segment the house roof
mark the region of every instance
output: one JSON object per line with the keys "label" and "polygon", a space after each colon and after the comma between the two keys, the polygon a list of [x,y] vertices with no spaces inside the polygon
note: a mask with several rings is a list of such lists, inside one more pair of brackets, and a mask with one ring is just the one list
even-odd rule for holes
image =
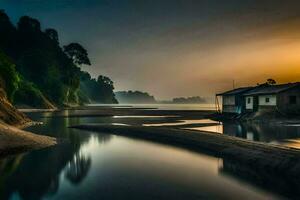
{"label": "house roof", "polygon": [[257,95],[270,94],[276,94],[287,90],[293,88],[297,86],[300,86],[300,83],[298,82],[294,83],[292,83],[276,85],[261,85],[257,86],[252,89],[248,91],[243,94],[245,96]]}
{"label": "house roof", "polygon": [[239,88],[231,90],[221,93],[217,94],[217,96],[221,96],[234,95],[242,94],[252,89],[254,87],[242,87],[240,88]]}

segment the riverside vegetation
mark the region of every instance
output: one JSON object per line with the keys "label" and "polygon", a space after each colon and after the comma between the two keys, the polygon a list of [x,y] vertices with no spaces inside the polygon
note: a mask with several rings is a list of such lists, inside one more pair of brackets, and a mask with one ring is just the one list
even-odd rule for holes
{"label": "riverside vegetation", "polygon": [[29,132],[18,129],[18,128],[30,125],[32,121],[14,107],[37,108],[43,108],[54,109],[58,107],[78,105],[95,101],[106,103],[117,103],[113,91],[113,81],[107,77],[99,75],[97,79],[92,78],[88,72],[82,71],[80,67],[84,65],[91,65],[87,52],[79,43],[71,43],[61,47],[59,40],[58,33],[55,29],[49,28],[42,31],[40,22],[36,19],[26,16],[21,17],[15,26],[3,10],[0,10],[0,130],[1,134],[0,139],[0,156],[4,156],[25,151],[51,146],[57,143],[55,138],[33,134]]}
{"label": "riverside vegetation", "polygon": [[90,76],[88,72],[82,71],[80,67],[86,65],[91,65],[87,51],[79,43],[73,43],[62,46],[60,44],[58,33],[55,29],[49,28],[42,30],[39,20],[26,16],[21,17],[15,27],[5,12],[1,9],[0,14],[0,79],[1,86],[7,94],[9,101],[16,105],[21,106],[45,108],[54,108],[58,106],[71,105],[77,105],[90,102],[113,103],[118,103],[113,92],[114,87],[113,82],[110,78],[100,75],[95,79]]}

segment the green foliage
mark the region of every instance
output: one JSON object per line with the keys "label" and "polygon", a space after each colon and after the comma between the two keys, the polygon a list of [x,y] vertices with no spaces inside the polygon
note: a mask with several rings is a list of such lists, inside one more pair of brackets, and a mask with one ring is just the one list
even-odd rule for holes
{"label": "green foliage", "polygon": [[19,104],[24,104],[35,107],[43,105],[43,100],[42,96],[43,96],[39,89],[32,83],[24,80],[22,80],[19,88],[15,94],[15,96],[14,103]]}
{"label": "green foliage", "polygon": [[1,84],[4,88],[7,94],[9,100],[12,101],[15,93],[17,91],[20,80],[19,76],[16,70],[15,69],[15,65],[11,62],[7,56],[5,56],[1,51],[0,53],[0,73],[1,79],[5,82]]}
{"label": "green foliage", "polygon": [[[99,100],[110,103],[115,100],[112,92],[113,88],[112,81],[106,77],[99,76],[98,80],[92,80],[89,75],[87,79],[86,92],[81,88],[81,79],[82,73],[78,65],[91,65],[87,52],[79,43],[72,43],[61,48],[59,45],[59,38],[56,29],[49,28],[44,31],[41,28],[40,22],[36,19],[26,16],[21,17],[16,27],[10,22],[9,18],[4,11],[0,10],[0,48],[3,52],[14,60],[15,65],[5,63],[5,59],[0,57],[1,68],[0,75],[5,74],[3,77],[10,99],[13,100],[14,93],[18,90],[18,84],[20,88],[16,96],[17,103],[29,103],[26,98],[39,96],[48,99],[57,105],[72,104],[76,104],[92,99]],[[18,73],[22,77],[22,81],[19,85]],[[41,102],[33,102],[37,105]]]}
{"label": "green foliage", "polygon": [[80,91],[81,91],[89,97],[91,101],[97,102],[100,103],[118,103],[118,102],[115,97],[113,90],[114,90],[113,81],[107,77],[105,76],[98,76],[97,81],[96,79],[92,79],[88,73],[86,72],[82,72],[81,74],[81,78]]}

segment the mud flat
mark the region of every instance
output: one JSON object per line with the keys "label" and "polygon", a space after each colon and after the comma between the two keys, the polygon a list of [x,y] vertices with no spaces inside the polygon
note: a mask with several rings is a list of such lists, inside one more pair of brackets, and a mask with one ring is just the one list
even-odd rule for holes
{"label": "mud flat", "polygon": [[118,135],[131,137],[153,141],[161,143],[173,145],[184,148],[189,150],[207,153],[211,155],[229,160],[237,161],[240,163],[258,171],[260,170],[264,172],[279,174],[289,176],[293,179],[300,176],[300,150],[281,146],[246,140],[221,134],[217,134],[209,132],[185,130],[167,128],[153,127],[133,126],[103,125],[88,124],[84,125],[71,126],[74,128],[80,129],[104,133],[108,133]]}

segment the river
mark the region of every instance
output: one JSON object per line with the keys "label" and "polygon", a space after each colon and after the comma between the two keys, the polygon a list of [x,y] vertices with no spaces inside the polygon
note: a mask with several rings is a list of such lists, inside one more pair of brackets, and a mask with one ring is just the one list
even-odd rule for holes
{"label": "river", "polygon": [[[68,128],[68,126],[84,123],[109,123],[112,117],[51,117],[51,113],[40,114],[34,113],[30,115],[34,120],[42,121],[43,125],[30,127],[26,130],[41,134],[56,137],[61,140],[61,144],[56,146],[6,158],[0,161],[0,199],[9,199],[13,200],[26,199],[61,199],[66,200],[73,199],[77,200],[94,199],[227,199],[280,199],[284,197],[294,198],[299,195],[298,188],[291,187],[289,181],[279,177],[270,178],[266,173],[267,180],[262,177],[258,180],[243,167],[231,161],[209,155],[196,153],[180,148],[124,137],[106,134],[102,134]],[[275,180],[276,184],[268,185]]]}

